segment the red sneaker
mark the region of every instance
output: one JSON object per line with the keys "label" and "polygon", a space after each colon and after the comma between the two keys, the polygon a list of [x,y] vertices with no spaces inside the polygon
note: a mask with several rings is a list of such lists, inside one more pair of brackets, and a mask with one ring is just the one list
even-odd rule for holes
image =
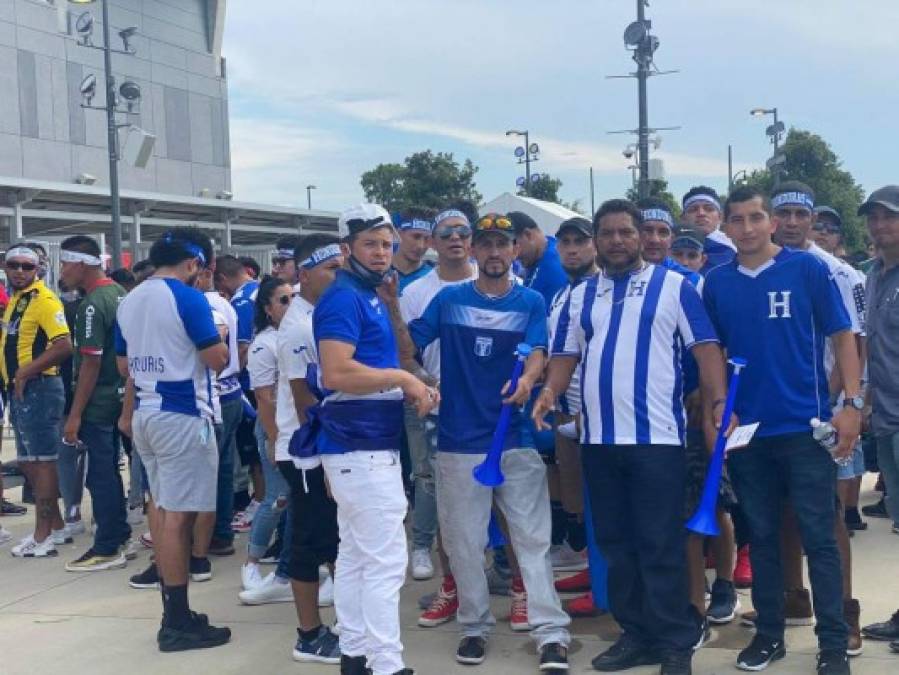
{"label": "red sneaker", "polygon": [[522,579],[519,577],[513,579],[511,590],[510,626],[513,631],[526,631],[531,629],[528,619],[527,606],[527,594]]}
{"label": "red sneaker", "polygon": [[447,622],[455,618],[458,610],[458,598],[456,586],[454,580],[451,576],[446,576],[438,592],[430,606],[421,614],[418,620],[418,625],[425,627],[434,627]]}
{"label": "red sneaker", "polygon": [[737,550],[737,559],[734,571],[733,580],[736,588],[748,588],[752,586],[752,572],[749,555],[749,545],[746,545]]}
{"label": "red sneaker", "polygon": [[555,589],[559,592],[582,592],[591,590],[591,581],[589,569],[587,569],[562,579],[555,581]]}
{"label": "red sneaker", "polygon": [[599,615],[599,609],[594,605],[592,591],[569,601],[565,605],[565,610],[572,618],[585,617],[593,617]]}

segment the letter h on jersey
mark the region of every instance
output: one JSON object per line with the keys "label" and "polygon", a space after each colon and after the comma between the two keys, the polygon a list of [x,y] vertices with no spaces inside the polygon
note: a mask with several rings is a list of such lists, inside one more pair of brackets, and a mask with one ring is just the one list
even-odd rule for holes
{"label": "letter h on jersey", "polygon": [[768,292],[769,302],[769,319],[784,318],[791,318],[790,303],[790,299],[791,291],[772,291]]}

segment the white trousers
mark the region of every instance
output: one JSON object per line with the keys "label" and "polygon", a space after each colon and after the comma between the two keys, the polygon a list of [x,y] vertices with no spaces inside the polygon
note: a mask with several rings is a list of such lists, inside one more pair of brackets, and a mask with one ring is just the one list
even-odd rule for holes
{"label": "white trousers", "polygon": [[404,668],[399,619],[400,590],[405,580],[408,559],[406,537],[403,522],[408,506],[404,490],[398,451],[356,451],[338,455],[322,455],[322,464],[336,502],[340,538],[335,577],[335,609],[341,629],[340,644],[342,654],[349,656],[365,656],[373,675],[390,675]]}

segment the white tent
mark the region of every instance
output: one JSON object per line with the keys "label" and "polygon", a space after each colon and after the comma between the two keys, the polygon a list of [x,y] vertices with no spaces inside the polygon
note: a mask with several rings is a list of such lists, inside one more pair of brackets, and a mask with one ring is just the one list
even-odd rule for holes
{"label": "white tent", "polygon": [[505,192],[479,208],[481,215],[492,212],[504,214],[513,211],[519,211],[531,216],[545,234],[554,236],[560,223],[570,218],[583,216],[558,204],[527,197],[522,197]]}

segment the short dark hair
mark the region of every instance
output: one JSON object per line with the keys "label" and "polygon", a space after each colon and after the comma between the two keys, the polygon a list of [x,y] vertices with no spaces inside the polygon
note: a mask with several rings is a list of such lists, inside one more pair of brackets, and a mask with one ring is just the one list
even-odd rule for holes
{"label": "short dark hair", "polygon": [[642,214],[640,210],[631,200],[617,198],[608,200],[602,203],[596,212],[593,219],[593,230],[595,234],[598,229],[599,223],[601,218],[607,215],[618,213],[625,213],[631,216],[635,228],[639,230],[643,222]]}
{"label": "short dark hair", "polygon": [[276,277],[266,277],[260,284],[257,293],[254,309],[254,326],[257,333],[272,325],[269,315],[266,313],[265,308],[271,301],[274,292],[278,287],[289,284]]}
{"label": "short dark hair", "polygon": [[225,254],[216,257],[215,261],[216,263],[215,269],[216,275],[228,278],[232,278],[241,274],[246,274],[246,270],[240,259],[233,255],[229,254]]}
{"label": "short dark hair", "polygon": [[744,203],[759,198],[766,213],[771,214],[771,206],[769,198],[759,188],[749,185],[742,185],[735,188],[730,193],[724,205],[724,219],[727,220],[730,214],[731,206],[736,203]]}
{"label": "short dark hair", "polygon": [[36,242],[32,242],[24,242],[22,245],[32,250],[40,256],[47,257],[47,252],[45,248],[42,244]]}
{"label": "short dark hair", "polygon": [[99,258],[101,255],[101,250],[99,245],[95,239],[89,236],[80,234],[71,236],[62,241],[60,245],[61,249],[79,252],[94,256]]}
{"label": "short dark hair", "polygon": [[118,268],[109,273],[109,278],[125,288],[130,289],[136,285],[136,278],[133,272],[125,268]]}
{"label": "short dark hair", "polygon": [[261,271],[261,268],[258,262],[253,258],[249,256],[242,256],[237,259],[241,262],[245,269],[252,271],[251,276],[258,279]]}
{"label": "short dark hair", "polygon": [[319,248],[333,244],[339,244],[340,240],[337,236],[326,233],[314,233],[302,238],[294,250],[294,259],[298,263],[304,260]]}
{"label": "short dark hair", "polygon": [[134,274],[136,276],[143,273],[149,269],[151,274],[156,269],[152,262],[148,259],[144,259],[137,262],[132,265],[132,271]]}
{"label": "short dark hair", "polygon": [[401,222],[407,222],[415,219],[422,220],[432,220],[438,213],[432,208],[419,206],[410,206],[402,209],[399,213],[399,222],[395,223],[397,226]]}
{"label": "short dark hair", "polygon": [[791,192],[797,192],[809,195],[814,202],[815,198],[815,193],[813,189],[805,183],[795,180],[789,180],[777,184],[772,190],[771,195],[772,198],[780,194]]}
{"label": "short dark hair", "polygon": [[513,211],[506,214],[506,217],[511,221],[516,234],[519,235],[526,230],[535,229],[539,229],[538,225],[534,219],[525,213],[518,211]]}
{"label": "short dark hair", "polygon": [[443,210],[452,209],[460,211],[465,214],[469,221],[472,225],[479,219],[478,207],[470,200],[460,198],[449,202]]}
{"label": "short dark hair", "polygon": [[299,235],[286,235],[278,238],[275,244],[275,248],[278,250],[294,250],[299,243],[301,238]]}
{"label": "short dark hair", "polygon": [[202,253],[205,267],[212,260],[214,252],[212,242],[208,235],[197,227],[185,226],[167,231],[162,237],[154,242],[149,253],[149,260],[155,268],[174,266],[186,260],[199,257],[197,253]]}
{"label": "short dark hair", "polygon": [[703,195],[714,198],[717,202],[721,203],[721,199],[716,190],[708,186],[702,185],[692,187],[683,197],[682,200],[682,206],[691,198],[698,195]]}

